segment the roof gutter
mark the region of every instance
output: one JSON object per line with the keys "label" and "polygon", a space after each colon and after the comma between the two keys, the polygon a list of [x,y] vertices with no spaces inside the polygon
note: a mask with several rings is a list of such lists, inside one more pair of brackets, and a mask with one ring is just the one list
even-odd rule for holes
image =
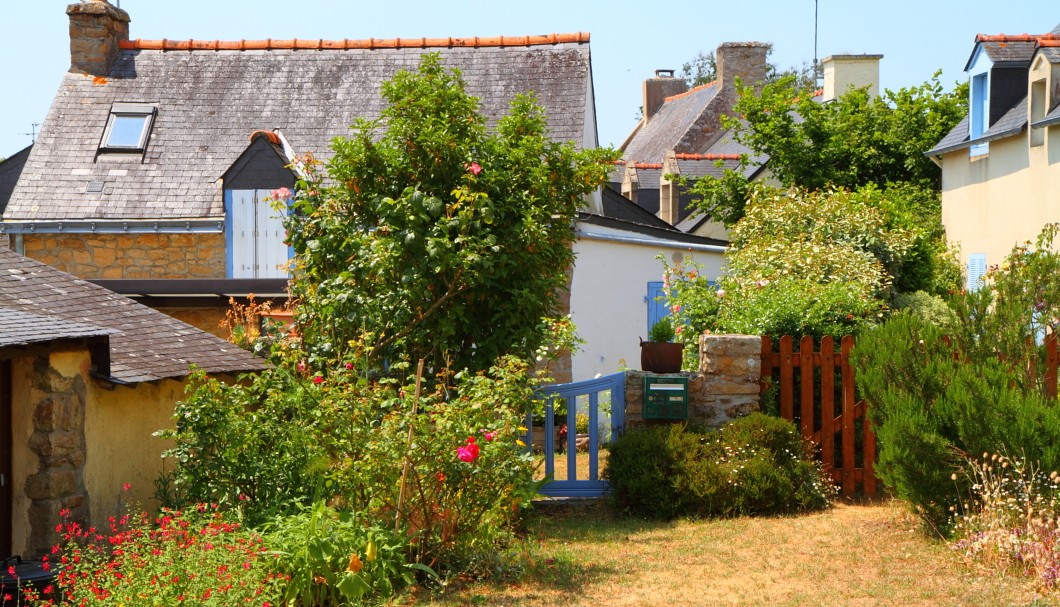
{"label": "roof gutter", "polygon": [[727,250],[725,246],[691,243],[658,238],[626,236],[622,235],[594,232],[578,229],[576,234],[580,239],[658,247],[659,246],[689,250],[716,253],[723,253]]}
{"label": "roof gutter", "polygon": [[144,234],[148,233],[169,234],[208,233],[224,233],[224,219],[182,219],[178,220],[158,220],[154,221],[128,220],[20,221],[0,221],[0,234],[46,234],[69,233],[112,234]]}

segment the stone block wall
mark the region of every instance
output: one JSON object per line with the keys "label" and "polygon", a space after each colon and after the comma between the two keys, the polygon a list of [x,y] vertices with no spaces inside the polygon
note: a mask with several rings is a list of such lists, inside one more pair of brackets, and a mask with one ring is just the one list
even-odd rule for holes
{"label": "stone block wall", "polygon": [[28,234],[24,236],[25,255],[79,277],[87,279],[159,279],[182,278],[222,278],[226,276],[225,237],[220,233],[184,234]]}
{"label": "stone block wall", "polygon": [[[760,409],[761,337],[740,335],[703,335],[700,341],[700,371],[666,375],[689,377],[689,424],[721,427],[733,419],[744,416]],[[626,405],[625,410],[627,427],[651,423],[671,423],[671,420],[647,420],[643,419],[644,371],[633,370],[626,372],[625,397]]]}
{"label": "stone block wall", "polygon": [[[85,521],[89,519],[87,495],[83,473],[86,459],[85,422],[89,357],[87,351],[37,357],[33,362],[29,405],[32,412],[32,433],[29,440],[29,448],[38,457],[38,467],[25,481],[25,496],[29,499],[27,553],[36,556],[47,553],[60,540],[55,528],[62,519],[60,511],[69,509],[71,520]],[[57,357],[70,359],[56,364]]]}

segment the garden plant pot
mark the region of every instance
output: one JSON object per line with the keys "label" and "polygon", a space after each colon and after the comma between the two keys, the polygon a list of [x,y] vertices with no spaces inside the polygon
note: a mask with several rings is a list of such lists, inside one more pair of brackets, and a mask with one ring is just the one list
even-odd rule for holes
{"label": "garden plant pot", "polygon": [[651,342],[641,341],[641,369],[648,372],[659,373],[678,373],[681,369],[684,344],[668,342]]}

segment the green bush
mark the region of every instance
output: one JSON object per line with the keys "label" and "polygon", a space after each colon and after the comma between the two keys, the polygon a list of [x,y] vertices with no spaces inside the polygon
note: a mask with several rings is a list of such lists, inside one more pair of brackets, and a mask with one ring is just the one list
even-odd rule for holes
{"label": "green bush", "polygon": [[320,501],[296,515],[279,518],[266,526],[265,542],[277,557],[274,567],[287,579],[282,593],[285,604],[296,604],[303,607],[325,606],[356,603],[372,596],[389,596],[402,587],[415,582],[414,569],[433,574],[427,567],[406,562],[406,541],[396,536],[392,529],[384,529],[374,525],[362,515],[348,512],[339,512]]}
{"label": "green bush", "polygon": [[983,453],[1013,453],[1044,469],[1060,469],[1060,409],[1045,388],[1045,352],[1040,340],[1047,328],[1055,332],[1060,314],[1060,257],[1051,250],[1057,228],[1045,229],[1036,247],[1018,246],[1001,266],[992,268],[984,285],[978,291],[960,294],[947,301],[952,312],[942,328],[931,319],[948,315],[902,312],[860,337],[852,359],[860,394],[870,403],[869,413],[877,432],[879,449],[876,473],[899,497],[909,501],[929,525],[946,533],[952,524],[949,507],[968,491],[968,459]]}
{"label": "green bush", "polygon": [[825,507],[833,491],[817,464],[810,457],[810,446],[802,438],[793,424],[782,419],[756,413],[734,421],[719,430],[696,430],[680,425],[644,427],[630,429],[613,442],[605,475],[611,482],[616,505],[627,513],[664,519],[679,516],[731,516],[776,514],[813,510]]}

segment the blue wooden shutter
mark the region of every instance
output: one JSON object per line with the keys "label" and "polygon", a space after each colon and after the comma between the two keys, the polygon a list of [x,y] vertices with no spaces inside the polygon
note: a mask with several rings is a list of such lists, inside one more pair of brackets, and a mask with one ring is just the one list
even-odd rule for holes
{"label": "blue wooden shutter", "polygon": [[668,316],[670,312],[668,304],[666,300],[662,281],[653,281],[647,283],[647,294],[646,298],[647,306],[647,332],[650,334],[651,329],[659,320]]}
{"label": "blue wooden shutter", "polygon": [[255,190],[232,190],[232,204],[227,226],[231,233],[231,247],[229,251],[232,278],[252,278],[256,276],[255,225]]}
{"label": "blue wooden shutter", "polygon": [[969,255],[967,265],[967,291],[974,292],[980,289],[986,273],[986,255],[979,253]]}
{"label": "blue wooden shutter", "polygon": [[255,244],[257,265],[256,278],[285,278],[290,276],[283,266],[287,263],[289,248],[284,242],[285,236],[282,212],[273,208],[271,200],[267,200],[272,194],[266,190],[255,190],[257,198],[256,217],[256,225],[257,239]]}

